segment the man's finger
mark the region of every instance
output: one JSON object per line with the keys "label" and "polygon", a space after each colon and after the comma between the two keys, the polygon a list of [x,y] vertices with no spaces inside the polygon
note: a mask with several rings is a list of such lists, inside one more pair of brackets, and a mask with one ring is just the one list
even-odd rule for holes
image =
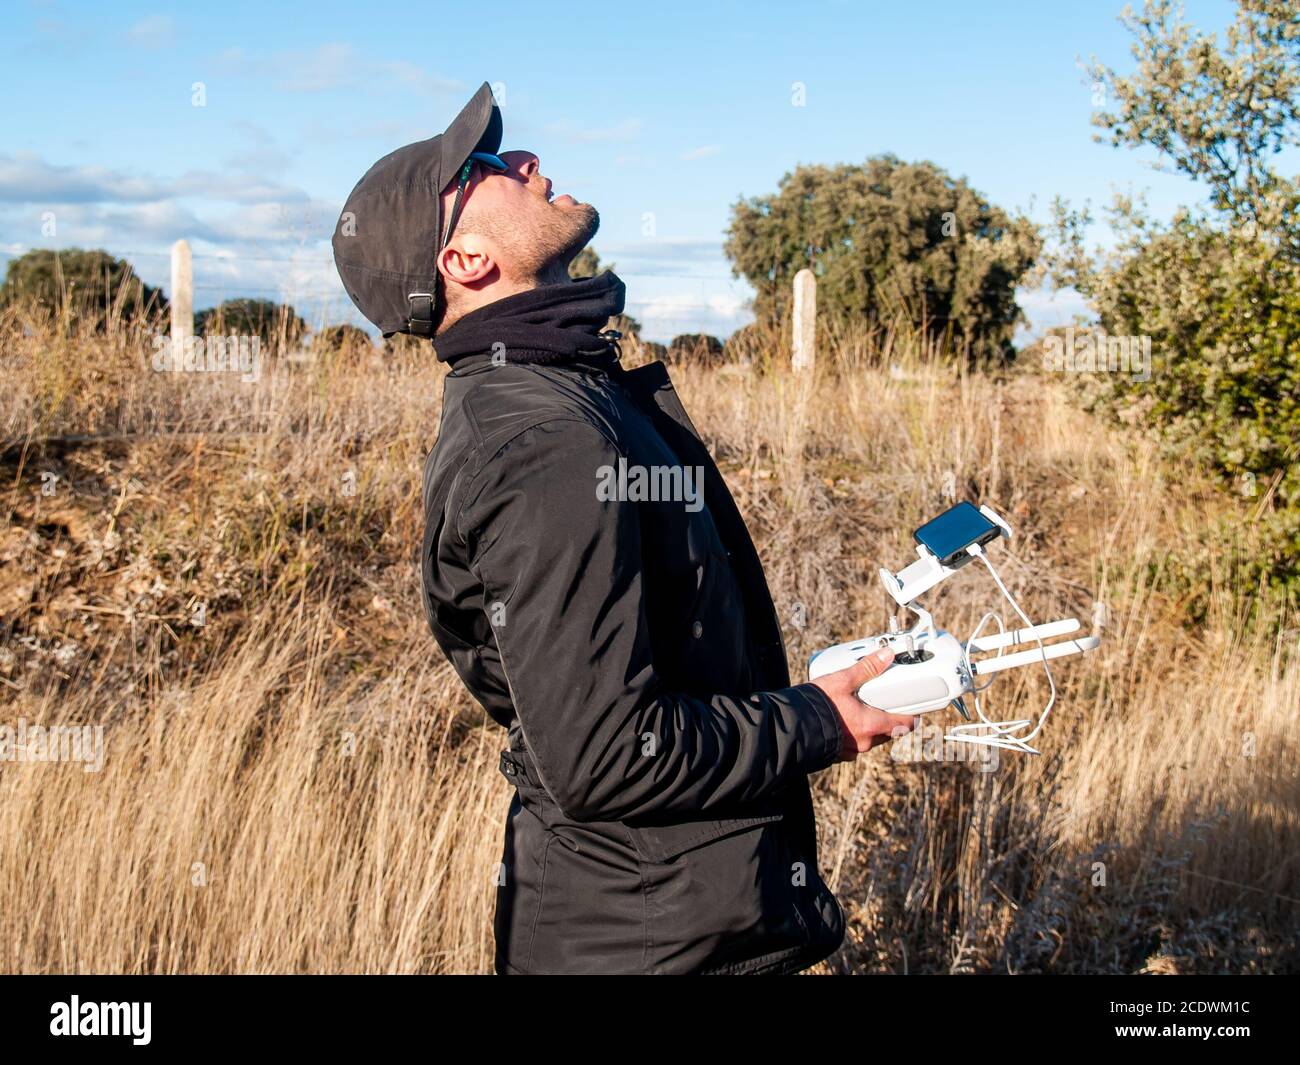
{"label": "man's finger", "polygon": [[888,668],[894,657],[892,649],[886,647],[878,650],[860,659],[850,668],[856,671],[854,683],[858,686],[880,675]]}
{"label": "man's finger", "polygon": [[887,714],[890,724],[891,734],[895,735],[908,733],[914,729],[917,725],[920,715],[909,715]]}
{"label": "man's finger", "polygon": [[919,715],[901,715],[889,714],[882,711],[890,726],[888,733],[882,733],[873,737],[870,744],[872,748],[899,738],[915,729],[918,723]]}

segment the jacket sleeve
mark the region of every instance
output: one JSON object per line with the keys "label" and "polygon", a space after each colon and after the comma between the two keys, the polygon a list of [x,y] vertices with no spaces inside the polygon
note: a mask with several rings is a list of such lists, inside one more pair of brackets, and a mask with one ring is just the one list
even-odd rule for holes
{"label": "jacket sleeve", "polygon": [[481,469],[467,489],[458,521],[474,573],[481,580],[501,662],[526,744],[545,789],[566,815],[579,821],[622,820],[646,815],[711,813],[753,801],[835,761],[841,744],[840,720],[827,696],[811,684],[735,697],[694,698],[666,689],[655,669],[643,601],[643,582],[655,576],[643,573],[638,504],[597,499],[598,468],[617,463],[618,451],[598,429],[581,421],[548,422],[518,435]]}

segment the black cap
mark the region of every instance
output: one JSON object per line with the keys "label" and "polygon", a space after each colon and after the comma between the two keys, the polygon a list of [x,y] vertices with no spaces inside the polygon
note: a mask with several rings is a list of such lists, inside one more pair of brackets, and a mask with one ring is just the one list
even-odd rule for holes
{"label": "black cap", "polygon": [[443,134],[399,148],[376,162],[359,181],[347,199],[333,235],[333,251],[337,269],[348,294],[361,313],[387,336],[404,331],[431,337],[437,287],[434,258],[443,225],[440,193],[456,179],[472,151],[499,152],[503,120],[486,81]]}

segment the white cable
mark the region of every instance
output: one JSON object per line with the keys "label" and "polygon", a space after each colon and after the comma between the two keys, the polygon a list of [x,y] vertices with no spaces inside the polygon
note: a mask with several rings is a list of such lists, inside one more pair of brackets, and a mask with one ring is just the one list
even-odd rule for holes
{"label": "white cable", "polygon": [[[1057,693],[1047,659],[1045,647],[1033,624],[1010,593],[990,562],[979,544],[971,544],[967,551],[982,561],[1000,590],[1027,628],[1034,632],[1034,638],[1043,657],[1042,662],[1050,686],[1050,696],[1033,729],[1025,735],[1018,734],[1031,723],[1031,719],[995,722],[988,719],[982,709],[979,694],[990,685],[973,688],[976,712],[981,721],[955,726],[945,738],[957,742],[966,742],[1036,754],[1041,753],[1027,743],[1039,733],[1054,705]],[[983,617],[966,645],[964,652],[965,663],[973,679],[968,648],[990,616],[991,612]],[[1005,633],[1005,628],[998,617],[999,628]],[[1003,649],[999,648],[999,658]]]}
{"label": "white cable", "polygon": [[[992,617],[997,623],[1001,635],[1006,633],[1005,625],[999,614],[993,610],[985,613],[963,646],[963,661],[967,674],[974,677],[974,670],[970,661],[970,647],[979,636],[988,620]],[[983,685],[978,687],[972,686],[972,692],[977,693],[986,689],[993,683],[995,676],[991,674],[988,679]],[[996,658],[1000,658],[1005,652],[1005,646],[999,646]]]}

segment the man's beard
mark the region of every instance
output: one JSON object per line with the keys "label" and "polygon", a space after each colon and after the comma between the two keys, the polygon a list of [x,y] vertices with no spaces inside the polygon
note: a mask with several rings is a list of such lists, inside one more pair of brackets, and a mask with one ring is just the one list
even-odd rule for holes
{"label": "man's beard", "polygon": [[544,209],[525,218],[512,220],[508,226],[496,218],[466,218],[466,222],[475,230],[491,237],[504,253],[502,264],[514,279],[529,284],[543,284],[566,279],[568,265],[589,242],[599,228],[599,214],[593,206],[581,202],[560,208],[546,203]]}
{"label": "man's beard", "polygon": [[590,241],[599,228],[599,214],[591,204],[576,203],[567,207],[551,207],[531,234],[521,233],[517,261],[521,268],[531,268],[532,277],[543,283],[566,279],[569,264]]}

